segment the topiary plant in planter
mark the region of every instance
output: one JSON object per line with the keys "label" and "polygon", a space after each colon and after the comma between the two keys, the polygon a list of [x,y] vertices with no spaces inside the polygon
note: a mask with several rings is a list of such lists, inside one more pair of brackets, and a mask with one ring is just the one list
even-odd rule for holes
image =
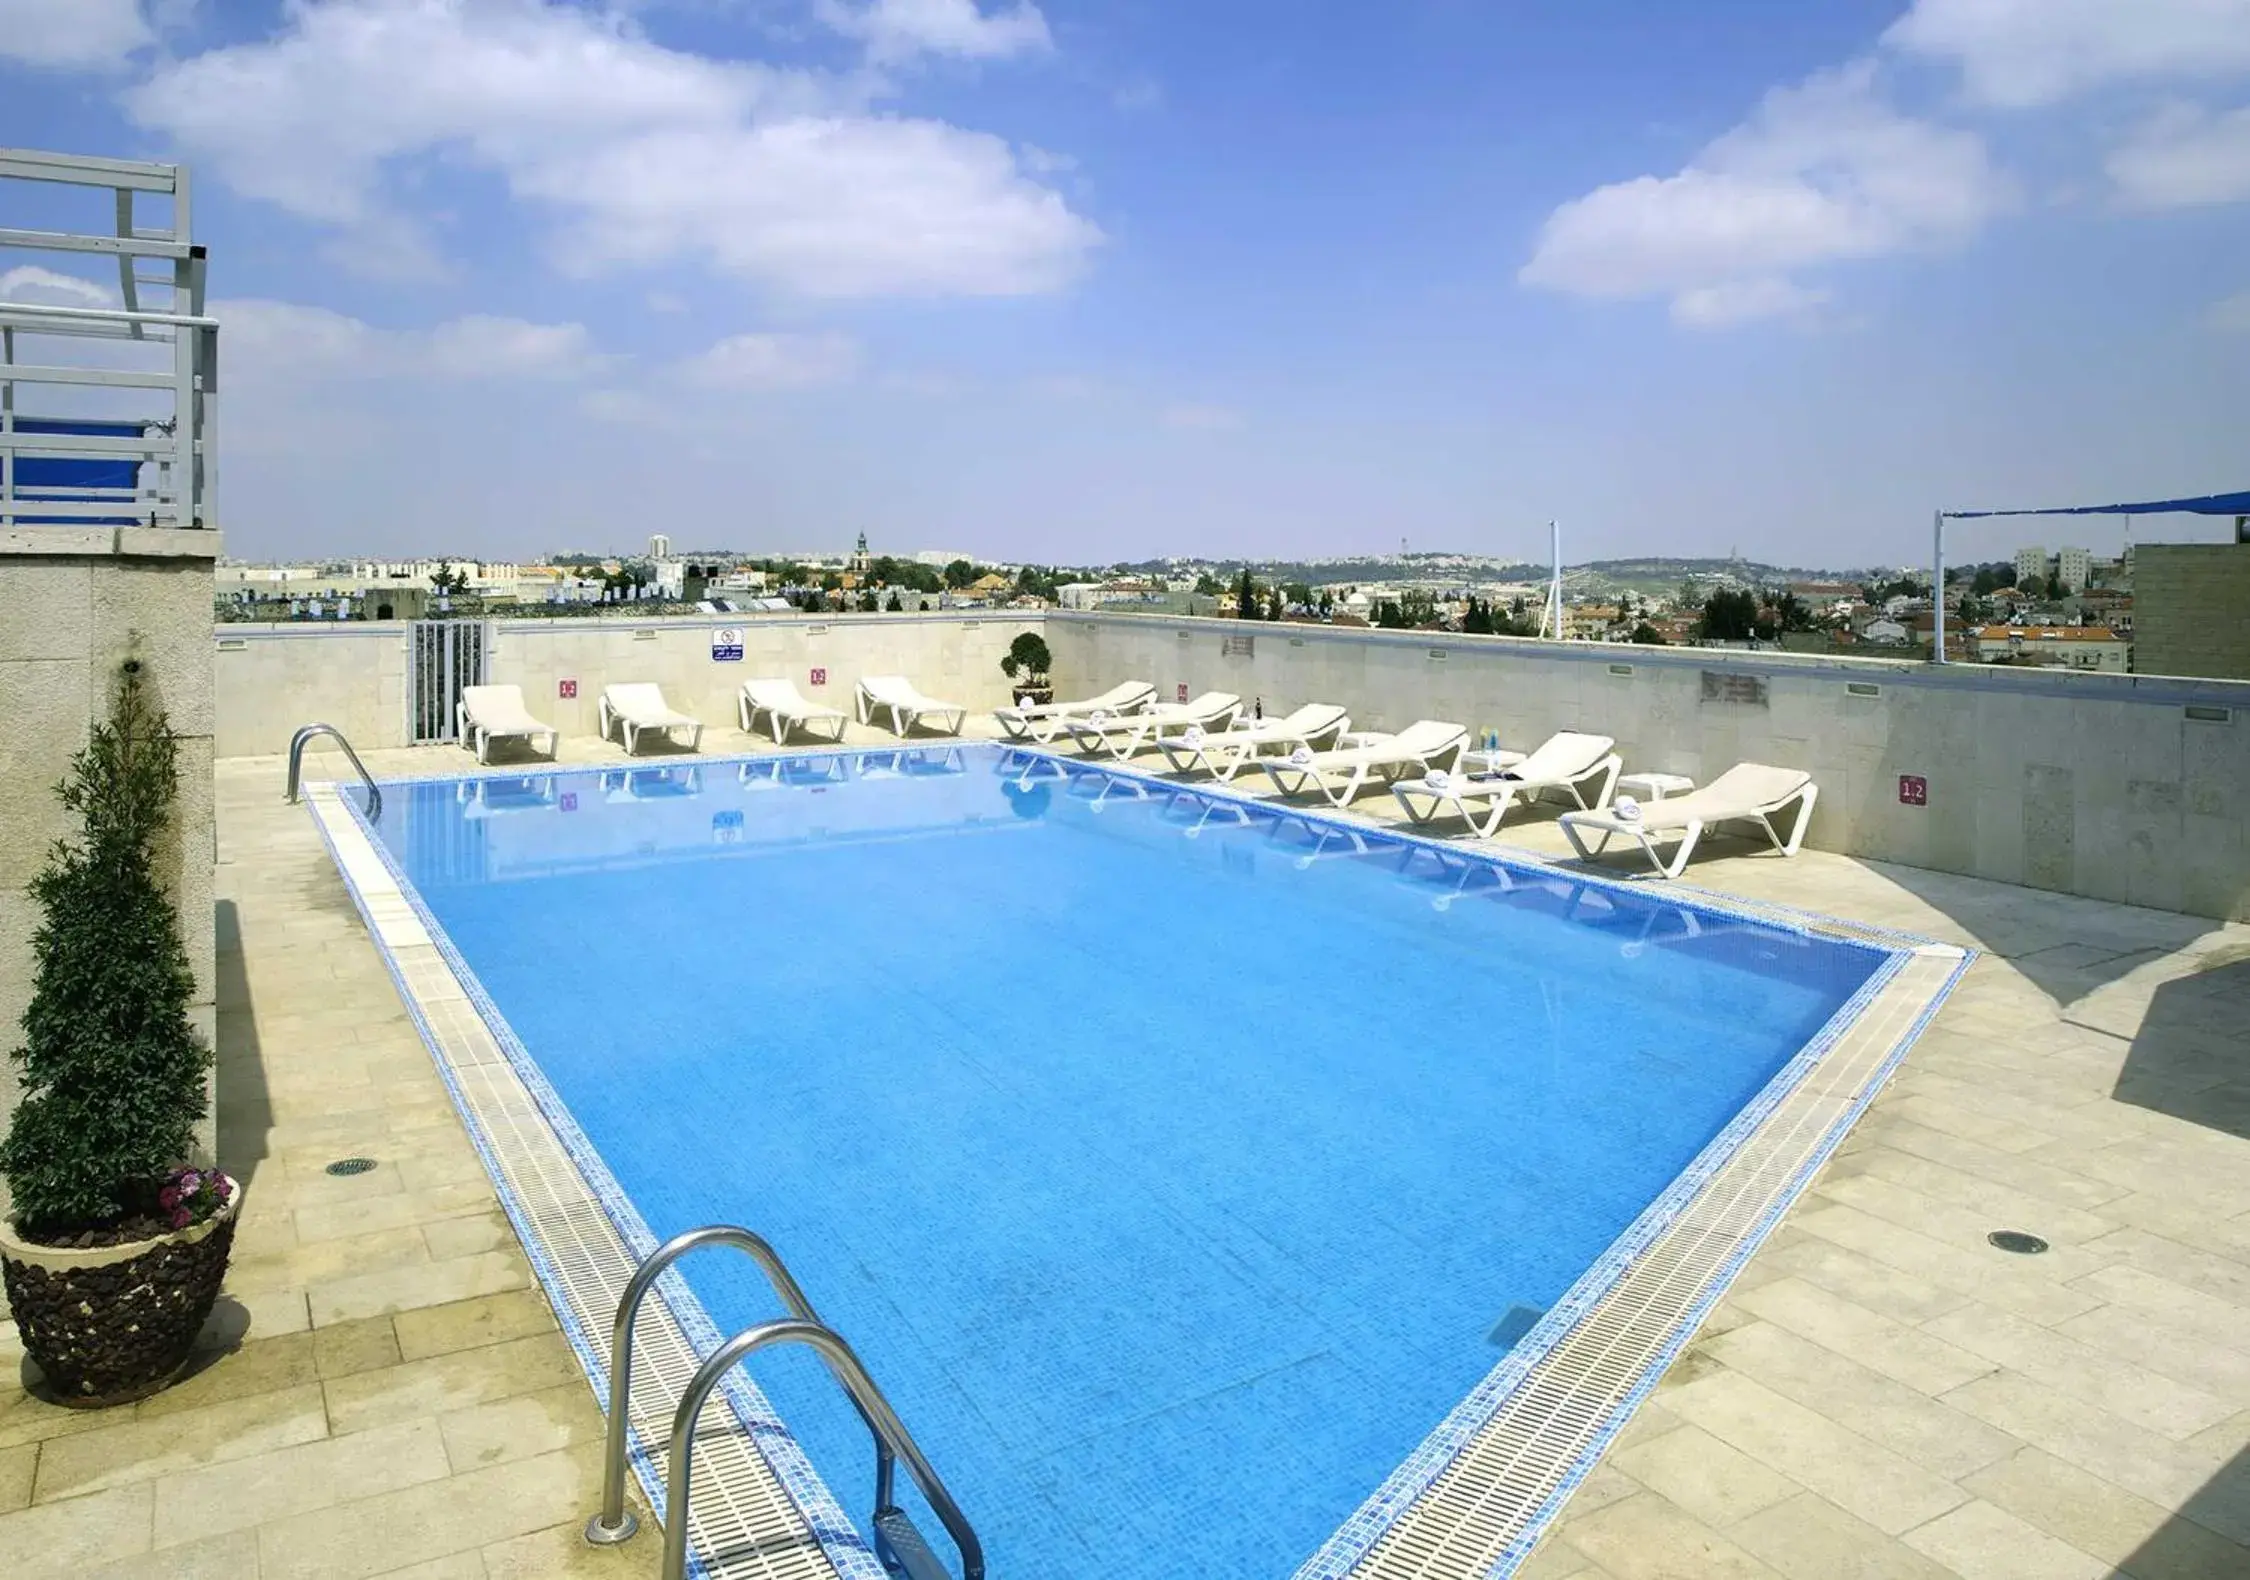
{"label": "topiary plant in planter", "polygon": [[1041,636],[1034,632],[1023,632],[1014,639],[1008,652],[1000,661],[1000,667],[1011,682],[1020,704],[1048,704],[1054,697],[1049,677],[1052,661],[1051,651]]}
{"label": "topiary plant in planter", "polygon": [[0,1230],[0,1273],[27,1352],[60,1402],[98,1406],[140,1397],[166,1385],[182,1368],[217,1296],[229,1253],[241,1193],[217,1170],[185,1169],[205,1102],[205,1077],[213,1056],[188,1017],[195,984],[172,903],[156,877],[155,850],[169,826],[178,783],[176,742],[136,660],[123,664],[109,717],[96,725],[57,794],[82,825],[76,840],[59,842],[29,889],[44,913],[34,939],[36,981],[17,1050],[22,1096],[0,1150],[0,1167],[12,1194],[12,1222]]}

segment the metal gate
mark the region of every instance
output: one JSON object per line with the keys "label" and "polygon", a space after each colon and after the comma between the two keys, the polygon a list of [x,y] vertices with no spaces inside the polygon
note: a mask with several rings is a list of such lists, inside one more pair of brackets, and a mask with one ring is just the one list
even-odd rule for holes
{"label": "metal gate", "polygon": [[464,687],[484,683],[488,640],[488,624],[478,620],[426,620],[408,622],[409,671],[407,694],[409,736],[413,742],[452,741],[458,738],[456,707]]}

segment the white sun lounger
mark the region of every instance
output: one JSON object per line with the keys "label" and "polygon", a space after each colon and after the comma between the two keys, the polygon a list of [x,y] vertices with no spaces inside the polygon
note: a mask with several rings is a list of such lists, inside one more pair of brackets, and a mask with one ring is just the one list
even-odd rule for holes
{"label": "white sun lounger", "polygon": [[1622,765],[1611,737],[1566,731],[1557,733],[1515,765],[1492,778],[1466,778],[1437,769],[1422,780],[1400,780],[1391,787],[1403,810],[1415,823],[1427,823],[1450,812],[1463,818],[1478,837],[1492,838],[1511,806],[1557,790],[1567,793],[1581,810],[1597,810],[1607,805]]}
{"label": "white sun lounger", "polygon": [[759,714],[765,714],[774,744],[781,745],[792,729],[802,728],[810,733],[825,734],[832,741],[841,742],[849,716],[844,711],[803,698],[792,682],[784,678],[745,681],[737,697],[738,714],[743,734],[758,733],[754,725]]}
{"label": "white sun lounger", "polygon": [[465,744],[472,744],[479,763],[487,763],[490,744],[496,740],[546,738],[545,750],[550,758],[555,755],[559,741],[558,731],[529,713],[519,685],[481,685],[464,687],[456,706],[456,732]]}
{"label": "white sun lounger", "polygon": [[1469,741],[1466,727],[1446,721],[1421,720],[1394,734],[1374,732],[1343,736],[1340,748],[1320,753],[1299,749],[1286,758],[1259,758],[1258,764],[1282,795],[1296,795],[1315,788],[1338,808],[1347,804],[1371,780],[1391,781],[1411,771],[1419,777],[1434,768],[1455,766]]}
{"label": "white sun lounger", "polygon": [[1350,726],[1345,708],[1318,703],[1301,706],[1285,716],[1242,723],[1219,733],[1208,733],[1194,724],[1175,734],[1158,733],[1155,743],[1176,773],[1205,770],[1221,782],[1228,782],[1245,766],[1271,747],[1283,755],[1299,746],[1312,751],[1340,737]]}
{"label": "white sun lounger", "polygon": [[702,724],[693,717],[672,709],[654,683],[630,683],[606,686],[600,698],[598,713],[602,736],[607,740],[614,726],[621,726],[626,752],[637,753],[640,735],[652,731],[664,734],[687,732],[686,744],[691,751],[699,745]]}
{"label": "white sun lounger", "polygon": [[1155,702],[1156,688],[1147,682],[1125,682],[1097,696],[1076,701],[1002,707],[994,712],[995,720],[1007,738],[1046,744],[1062,732],[1069,720],[1101,712],[1113,717],[1135,713]]}
{"label": "white sun lounger", "polygon": [[[1705,787],[1647,802],[1620,802],[1602,810],[1565,812],[1560,824],[1582,861],[1601,856],[1613,838],[1622,835],[1635,841],[1662,877],[1678,878],[1705,828],[1722,821],[1756,821],[1783,856],[1798,854],[1817,798],[1817,788],[1804,771],[1744,762],[1730,769]],[[1786,837],[1776,828],[1773,819],[1794,807],[1795,816]],[[1677,849],[1669,862],[1660,857],[1658,845],[1677,841]],[[1600,836],[1589,848],[1587,834]]]}
{"label": "white sun lounger", "polygon": [[899,676],[868,676],[860,681],[854,696],[860,722],[871,722],[878,709],[890,713],[892,731],[901,737],[910,734],[918,722],[937,721],[932,725],[943,733],[958,735],[965,723],[966,709],[958,705],[933,699],[919,692],[909,680]]}
{"label": "white sun lounger", "polygon": [[1104,751],[1121,761],[1148,747],[1162,730],[1183,730],[1193,725],[1211,733],[1226,730],[1240,711],[1241,698],[1234,694],[1208,691],[1183,704],[1160,705],[1120,718],[1097,714],[1069,720],[1065,724],[1080,751],[1089,755]]}

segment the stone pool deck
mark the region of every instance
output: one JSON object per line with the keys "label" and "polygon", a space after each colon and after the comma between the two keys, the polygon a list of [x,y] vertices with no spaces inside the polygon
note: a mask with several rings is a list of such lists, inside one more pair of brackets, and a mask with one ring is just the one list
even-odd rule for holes
{"label": "stone pool deck", "polygon": [[[1705,1577],[2201,1580],[2250,1573],[2250,929],[1813,853],[1792,862],[1725,840],[1688,870],[1692,885],[1913,931],[1986,951],[1879,1102],[1759,1255],[1521,1572],[1544,1580],[1682,1580]],[[193,1378],[152,1401],[97,1416],[65,1411],[0,1382],[0,1565],[10,1576],[415,1577],[654,1576],[658,1541],[594,1551],[577,1534],[597,1495],[600,1413],[306,810],[281,803],[279,761],[235,758],[218,765],[221,1158],[248,1186],[229,1289]],[[453,773],[474,766],[465,752],[431,748],[371,755],[377,774]],[[1563,850],[1550,813],[1536,812],[1498,842],[1552,857]],[[2029,1229],[2053,1244],[2044,1256],[2010,1257],[1984,1242],[1995,1228]],[[330,1177],[323,1164],[353,1154],[379,1160],[366,1175]],[[569,740],[565,761],[614,761],[615,749]],[[1370,793],[1356,810],[1382,822],[1396,806]],[[757,749],[715,729],[713,751]]]}

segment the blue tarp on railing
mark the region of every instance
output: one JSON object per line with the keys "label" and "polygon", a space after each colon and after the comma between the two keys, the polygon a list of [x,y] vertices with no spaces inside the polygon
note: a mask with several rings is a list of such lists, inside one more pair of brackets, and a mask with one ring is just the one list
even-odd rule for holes
{"label": "blue tarp on railing", "polygon": [[1955,510],[1942,513],[1953,520],[2011,516],[2056,515],[2149,515],[2177,513],[2229,516],[2250,515],[2250,490],[2191,498],[2091,506],[1986,510]]}
{"label": "blue tarp on railing", "polygon": [[[16,456],[12,461],[17,502],[82,502],[101,499],[104,494],[131,493],[137,489],[141,461],[128,457]],[[137,439],[145,437],[148,425],[142,421],[16,417],[13,424],[16,434]],[[109,517],[17,516],[20,525],[132,526],[137,518],[131,516]]]}

